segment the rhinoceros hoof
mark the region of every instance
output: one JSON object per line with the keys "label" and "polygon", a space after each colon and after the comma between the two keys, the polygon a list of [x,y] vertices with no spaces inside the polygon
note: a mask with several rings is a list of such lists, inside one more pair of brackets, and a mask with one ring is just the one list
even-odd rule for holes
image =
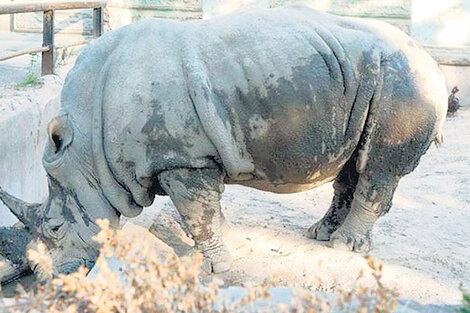
{"label": "rhinoceros hoof", "polygon": [[348,251],[352,251],[360,253],[367,253],[372,247],[372,242],[371,238],[370,233],[365,234],[355,233],[341,228],[336,231],[330,236],[330,246],[338,250]]}
{"label": "rhinoceros hoof", "polygon": [[324,219],[322,219],[316,223],[308,229],[307,234],[308,238],[320,241],[326,241],[330,240],[331,233],[332,234],[335,230],[335,228],[325,223]]}
{"label": "rhinoceros hoof", "polygon": [[216,274],[225,272],[229,270],[231,266],[232,262],[232,258],[226,247],[222,246],[203,252],[204,260],[202,266],[203,271],[207,273],[214,273]]}

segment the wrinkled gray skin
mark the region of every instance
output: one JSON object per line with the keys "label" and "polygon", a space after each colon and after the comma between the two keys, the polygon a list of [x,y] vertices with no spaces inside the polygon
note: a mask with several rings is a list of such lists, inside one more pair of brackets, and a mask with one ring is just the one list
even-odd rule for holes
{"label": "wrinkled gray skin", "polygon": [[98,249],[90,237],[99,230],[93,220],[107,217],[116,228],[120,215],[135,216],[152,203],[156,194],[169,195],[213,272],[229,270],[231,259],[220,233],[224,222],[219,202],[225,184],[237,184],[279,193],[299,192],[334,180],[335,195],[327,214],[307,231],[312,239],[329,241],[333,247],[366,252],[371,246],[370,234],[375,221],[389,210],[393,194],[400,178],[413,170],[432,142],[441,140],[441,130],[447,108],[447,96],[443,77],[435,62],[405,34],[387,24],[332,16],[303,7],[294,6],[232,15],[205,21],[180,22],[157,20],[138,22],[105,35],[88,46],[66,79],[62,94],[62,113],[49,126],[49,141],[42,161],[49,176],[50,196],[46,203],[27,206],[2,192],[0,196],[12,209],[47,244],[58,272],[67,272],[82,264],[93,264]]}

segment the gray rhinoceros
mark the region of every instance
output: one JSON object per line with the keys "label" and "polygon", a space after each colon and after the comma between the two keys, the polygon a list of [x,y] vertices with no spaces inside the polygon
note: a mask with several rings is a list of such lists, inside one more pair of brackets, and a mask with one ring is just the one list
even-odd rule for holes
{"label": "gray rhinoceros", "polygon": [[447,106],[447,93],[444,79],[436,63],[404,33],[385,23],[333,16],[300,6],[280,8],[240,13],[209,20],[181,22],[155,19],[138,22],[109,33],[89,45],[79,58],[65,81],[61,101],[61,115],[50,122],[43,164],[48,174],[50,190],[49,198],[42,204],[27,204],[1,191],[0,197],[18,217],[47,244],[58,272],[70,272],[82,264],[91,265],[99,252],[91,238],[98,230],[94,220],[107,217],[116,228],[121,215],[133,217],[152,204],[155,195],[168,195],[182,216],[188,230],[214,273],[229,270],[231,259],[221,235],[221,226],[224,221],[219,202],[226,184],[237,184],[278,193],[295,193],[335,180],[333,201],[326,215],[308,230],[309,237],[330,242],[331,246],[366,252],[371,246],[371,231],[375,221],[389,210],[393,194],[401,177],[411,172],[433,141],[440,142]]}

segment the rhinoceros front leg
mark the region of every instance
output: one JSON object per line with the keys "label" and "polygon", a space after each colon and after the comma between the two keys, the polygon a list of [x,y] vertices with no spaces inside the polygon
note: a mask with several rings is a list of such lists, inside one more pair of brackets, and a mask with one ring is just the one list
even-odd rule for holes
{"label": "rhinoceros front leg", "polygon": [[229,270],[232,260],[229,252],[223,241],[221,228],[223,219],[221,211],[220,201],[222,193],[224,189],[222,173],[218,170],[214,169],[176,169],[163,172],[159,175],[159,180],[162,187],[169,196],[181,215],[186,226],[197,246],[204,256],[206,268],[209,264],[211,272],[218,273]]}
{"label": "rhinoceros front leg", "polygon": [[345,165],[336,179],[333,185],[334,189],[334,197],[329,209],[322,219],[317,222],[307,230],[307,235],[309,238],[321,241],[328,241],[332,233],[338,229],[343,223],[350,210],[352,201],[358,178],[358,174],[355,167],[356,158],[353,158]]}
{"label": "rhinoceros front leg", "polygon": [[387,183],[378,184],[377,182],[362,174],[361,174],[355,191],[350,210],[343,223],[330,237],[330,243],[332,247],[342,250],[348,250],[358,252],[368,252],[372,247],[372,241],[371,234],[374,224],[378,218],[388,212],[394,192],[398,183],[398,177],[390,178]]}

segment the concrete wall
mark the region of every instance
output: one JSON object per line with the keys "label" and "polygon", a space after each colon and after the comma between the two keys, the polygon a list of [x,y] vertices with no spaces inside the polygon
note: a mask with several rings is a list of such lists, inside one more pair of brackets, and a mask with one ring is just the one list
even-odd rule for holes
{"label": "concrete wall", "polygon": [[[290,3],[305,3],[317,9],[334,14],[341,15],[381,19],[399,27],[407,32],[411,32],[416,39],[427,45],[436,45],[457,46],[470,44],[470,0],[327,0],[109,0],[109,6],[110,18],[113,29],[143,18],[156,17],[184,20],[189,19],[208,18],[233,12],[240,9],[274,7]],[[90,33],[92,27],[91,10],[56,11],[56,28],[62,32],[83,33]],[[40,32],[42,28],[42,13],[28,13],[14,15],[14,28],[19,31]],[[5,17],[0,20],[0,27],[6,26]],[[24,0],[13,0],[18,3]]]}
{"label": "concrete wall", "polygon": [[[92,33],[92,12],[91,8],[86,10],[56,11],[54,18],[56,31],[59,31],[63,33],[84,34],[88,35]],[[35,13],[26,13],[13,15],[13,20],[14,30],[21,32],[33,32],[42,33],[42,25],[43,12],[37,12]]]}
{"label": "concrete wall", "polygon": [[412,26],[411,31],[412,36],[425,45],[452,47],[470,47],[470,0],[413,0]]}
{"label": "concrete wall", "polygon": [[[47,188],[46,175],[41,162],[43,150],[47,138],[46,131],[48,123],[52,118],[58,114],[60,94],[62,82],[57,76],[45,76],[43,80],[43,86],[18,88],[12,87],[0,89],[0,186],[5,190],[13,195],[21,198],[26,201],[37,202],[42,201],[47,194]],[[4,205],[0,204],[0,226],[13,225],[17,220]]]}
{"label": "concrete wall", "polygon": [[446,80],[447,85],[449,92],[454,86],[458,86],[459,90],[461,90],[457,94],[461,105],[466,107],[470,107],[470,66],[447,66],[441,65],[441,69],[443,70]]}
{"label": "concrete wall", "polygon": [[410,31],[412,0],[203,0],[203,10],[204,18],[209,18],[234,12],[238,10],[275,7],[295,3],[299,3],[304,4],[319,10],[337,15],[379,19],[390,23],[400,28],[406,32]]}
{"label": "concrete wall", "polygon": [[0,15],[0,31],[9,31],[10,29],[10,15]]}
{"label": "concrete wall", "polygon": [[115,29],[135,21],[148,18],[164,18],[180,20],[198,19],[202,18],[202,0],[118,0],[111,0],[109,3],[109,12],[111,29]]}
{"label": "concrete wall", "polygon": [[445,74],[447,83],[449,90],[454,86],[458,86],[460,91],[457,95],[462,105],[470,106],[470,4],[470,0],[413,0],[411,27],[411,35],[425,47],[428,51],[441,65],[441,67]]}
{"label": "concrete wall", "polygon": [[[112,30],[141,19],[156,17],[157,18],[166,18],[182,20],[202,18],[202,0],[110,0],[108,3],[109,18]],[[56,11],[55,16],[56,22],[55,24],[56,30],[62,33],[71,33],[88,35],[92,33],[92,9],[78,10]],[[14,30],[21,32],[42,32],[42,13],[33,13],[15,14],[13,20]],[[24,0],[13,0],[16,2],[20,2]],[[34,0],[39,2],[42,0]]]}
{"label": "concrete wall", "polygon": [[229,14],[239,10],[254,9],[267,8],[271,6],[271,0],[203,0],[203,18],[206,19],[211,18],[217,16]]}
{"label": "concrete wall", "polygon": [[[86,10],[75,10],[55,11],[55,26],[56,30],[64,33],[85,34],[92,34],[92,12],[91,8]],[[43,12],[31,13],[15,14],[11,15],[11,23],[15,31],[24,32],[33,32],[42,33],[42,22]],[[43,2],[43,0],[8,0],[15,2]],[[9,15],[8,18],[10,20]]]}

